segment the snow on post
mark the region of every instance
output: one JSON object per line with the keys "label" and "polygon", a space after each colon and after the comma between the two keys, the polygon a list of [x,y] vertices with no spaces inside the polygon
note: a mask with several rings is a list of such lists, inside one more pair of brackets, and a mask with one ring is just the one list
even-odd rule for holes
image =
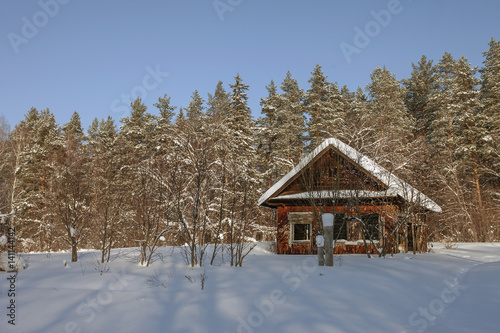
{"label": "snow on post", "polygon": [[316,241],[317,247],[323,247],[324,245],[324,237],[321,235],[317,235],[316,237]]}
{"label": "snow on post", "polygon": [[322,215],[323,226],[325,227],[329,227],[333,226],[334,220],[334,215],[330,213],[326,213]]}

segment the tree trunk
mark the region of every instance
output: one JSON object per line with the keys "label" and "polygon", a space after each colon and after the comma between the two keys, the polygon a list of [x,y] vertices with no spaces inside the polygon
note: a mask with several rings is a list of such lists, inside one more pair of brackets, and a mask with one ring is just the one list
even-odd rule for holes
{"label": "tree trunk", "polygon": [[72,262],[76,262],[78,261],[77,246],[76,240],[73,237],[72,240]]}
{"label": "tree trunk", "polygon": [[324,266],[325,264],[325,258],[324,247],[322,246],[318,246],[317,251],[318,261],[318,265],[320,266]]}
{"label": "tree trunk", "polygon": [[325,256],[325,265],[328,266],[332,266],[334,265],[333,254],[333,226],[328,226],[323,228],[324,230],[324,234],[325,240],[324,249],[326,253]]}

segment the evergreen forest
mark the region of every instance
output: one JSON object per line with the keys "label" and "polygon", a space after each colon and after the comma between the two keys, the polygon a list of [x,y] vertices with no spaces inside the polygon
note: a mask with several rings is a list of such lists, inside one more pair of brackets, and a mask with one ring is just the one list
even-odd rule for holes
{"label": "evergreen forest", "polygon": [[492,39],[485,52],[481,68],[472,67],[466,57],[456,58],[447,52],[438,61],[422,56],[418,63],[413,63],[410,77],[399,80],[385,67],[375,67],[366,86],[353,91],[338,83],[330,81],[319,64],[313,69],[307,87],[300,87],[290,71],[282,81],[271,81],[267,86],[268,95],[261,98],[261,116],[255,120],[248,105],[247,93],[250,88],[238,74],[229,85],[219,82],[212,93],[202,97],[195,89],[187,106],[177,107],[171,104],[171,97],[166,94],[159,98],[150,111],[138,97],[130,106],[130,113],[122,119],[95,119],[87,130],[82,127],[79,114],[75,112],[66,124],[58,124],[49,109],[30,108],[22,120],[12,128],[0,117],[0,212],[13,213],[18,251],[72,251],[72,261],[77,261],[79,249],[100,249],[102,262],[109,260],[111,248],[140,247],[142,264],[148,264],[157,246],[185,245],[185,259],[192,266],[208,263],[222,247],[228,251],[231,265],[238,266],[251,249],[251,240],[274,241],[276,222],[272,210],[256,206],[258,198],[326,138],[334,137],[358,150],[423,192],[442,207],[442,214],[429,214],[427,219],[430,241],[483,242],[500,241],[500,42]]}

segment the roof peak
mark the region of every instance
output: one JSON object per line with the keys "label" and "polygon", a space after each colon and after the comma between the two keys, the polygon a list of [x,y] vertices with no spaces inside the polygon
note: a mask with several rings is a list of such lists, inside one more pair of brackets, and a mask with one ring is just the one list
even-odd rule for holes
{"label": "roof peak", "polygon": [[303,169],[316,160],[319,155],[330,147],[332,147],[350,161],[370,174],[371,176],[387,186],[387,190],[381,191],[389,196],[399,196],[405,200],[415,203],[431,211],[437,212],[441,212],[441,208],[433,201],[425,195],[381,166],[370,158],[348,145],[338,139],[332,137],[325,140],[306,156],[288,173],[284,176],[263,194],[258,200],[258,204],[262,205],[271,198],[276,197],[278,193],[292,181]]}

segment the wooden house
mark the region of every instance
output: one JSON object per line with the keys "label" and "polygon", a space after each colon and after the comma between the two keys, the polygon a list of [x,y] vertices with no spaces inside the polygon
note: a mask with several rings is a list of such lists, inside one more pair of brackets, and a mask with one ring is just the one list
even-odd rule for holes
{"label": "wooden house", "polygon": [[335,220],[334,225],[335,253],[359,253],[374,252],[427,251],[426,214],[430,212],[441,212],[441,208],[435,202],[413,187],[353,148],[334,138],[326,140],[307,156],[293,169],[261,196],[257,204],[277,210],[277,253],[282,254],[316,254],[315,236],[322,233],[321,215],[325,213],[333,213]]}

